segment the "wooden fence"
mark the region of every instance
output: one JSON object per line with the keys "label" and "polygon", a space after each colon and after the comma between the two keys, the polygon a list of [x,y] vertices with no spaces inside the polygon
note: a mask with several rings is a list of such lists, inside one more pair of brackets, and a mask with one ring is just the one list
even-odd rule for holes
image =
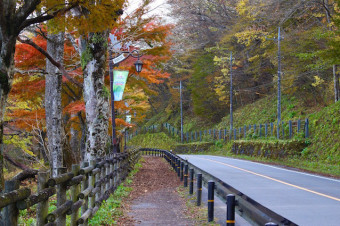
{"label": "wooden fence", "polygon": [[[126,152],[114,154],[110,154],[97,160],[83,163],[81,168],[79,165],[72,165],[72,172],[66,172],[65,168],[59,169],[59,176],[55,177],[50,177],[48,172],[24,172],[15,177],[11,180],[5,182],[5,188],[4,192],[0,197],[0,211],[2,208],[2,219],[0,219],[0,225],[9,226],[18,225],[19,210],[23,210],[37,204],[36,218],[38,226],[45,225],[58,225],[62,226],[66,225],[66,216],[70,214],[70,225],[88,225],[88,220],[93,217],[100,207],[103,201],[107,200],[110,196],[124,180],[140,157],[140,153],[137,149]],[[19,188],[20,181],[24,180],[30,177],[34,177],[38,173],[38,178],[37,193],[32,195],[30,188]],[[57,201],[57,208],[52,212],[48,213],[50,197],[56,194]]]}
{"label": "wooden fence", "polygon": [[[302,138],[308,138],[310,135],[309,120],[308,118],[304,120],[298,120],[294,121],[290,120],[287,122],[282,121],[282,122],[278,124],[272,123],[256,124],[252,125],[246,125],[242,127],[231,130],[227,129],[210,129],[197,131],[187,132],[183,133],[183,142],[195,142],[204,140],[222,140],[226,141],[244,139],[254,139],[264,137],[275,137],[278,139],[292,139],[295,135],[300,134]],[[130,139],[134,136],[142,133],[155,132],[165,131],[170,135],[176,137],[180,142],[181,138],[180,129],[173,127],[170,123],[166,123],[159,125],[153,125],[149,127],[145,127],[138,129],[127,137]]]}

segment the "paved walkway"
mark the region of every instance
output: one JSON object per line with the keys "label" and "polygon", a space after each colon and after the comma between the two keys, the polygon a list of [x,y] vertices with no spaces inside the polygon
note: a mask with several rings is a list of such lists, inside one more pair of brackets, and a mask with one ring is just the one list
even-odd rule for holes
{"label": "paved walkway", "polygon": [[136,175],[132,183],[133,190],[131,193],[129,198],[131,201],[128,215],[135,220],[134,225],[172,225],[196,225],[186,216],[185,211],[186,207],[185,202],[179,195],[175,189],[180,185],[180,181],[174,171],[171,171],[169,165],[160,158],[154,157],[144,157],[145,161],[142,167]]}

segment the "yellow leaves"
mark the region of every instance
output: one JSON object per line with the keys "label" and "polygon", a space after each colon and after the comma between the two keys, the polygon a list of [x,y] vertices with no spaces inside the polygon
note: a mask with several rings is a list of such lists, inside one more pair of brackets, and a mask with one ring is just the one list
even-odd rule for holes
{"label": "yellow leaves", "polygon": [[257,61],[260,57],[259,55],[255,55],[255,56],[249,58],[248,61],[251,62]]}
{"label": "yellow leaves", "polygon": [[5,139],[4,140],[4,144],[7,145],[11,145],[18,149],[23,151],[27,154],[34,157],[36,155],[31,151],[29,149],[30,144],[31,146],[31,139],[29,138],[25,138],[18,135],[13,135]]}
{"label": "yellow leaves", "polygon": [[259,10],[264,4],[263,5],[262,1],[254,0],[250,2],[249,0],[239,0],[236,6],[236,10],[239,14],[239,15],[244,17],[246,20],[250,21],[254,21],[261,11]]}
{"label": "yellow leaves", "polygon": [[316,87],[324,83],[325,81],[321,78],[318,76],[314,76],[315,81],[311,84],[313,85],[311,86]]}
{"label": "yellow leaves", "polygon": [[237,42],[244,45],[248,47],[255,41],[259,41],[264,42],[267,34],[267,32],[264,32],[260,30],[246,30],[235,34],[236,39],[237,37]]}
{"label": "yellow leaves", "polygon": [[77,3],[78,7],[77,7],[71,12],[64,14],[59,15],[49,22],[49,31],[56,33],[59,31],[64,31],[66,27],[66,29],[70,31],[75,31],[79,34],[85,34],[89,32],[101,32],[105,30],[109,29],[118,24],[116,22],[119,15],[116,13],[120,10],[124,8],[125,0],[105,0],[83,1],[78,1],[74,0],[68,1],[68,5],[65,5],[65,0],[44,0],[40,5],[40,9],[45,9],[45,11],[54,12],[63,8],[66,8],[70,5]]}

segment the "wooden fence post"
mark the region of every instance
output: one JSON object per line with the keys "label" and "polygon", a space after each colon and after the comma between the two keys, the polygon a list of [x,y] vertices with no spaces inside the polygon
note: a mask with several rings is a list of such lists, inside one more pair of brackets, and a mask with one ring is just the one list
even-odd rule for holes
{"label": "wooden fence post", "polygon": [[[89,182],[88,186],[92,188],[92,190],[94,189],[95,181],[95,174],[94,176],[92,172],[89,172]],[[93,209],[94,208],[95,200],[95,196],[93,195],[92,194],[89,198],[89,208]],[[94,168],[96,164],[96,161],[94,160],[90,160],[90,166]]]}
{"label": "wooden fence post", "polygon": [[[48,199],[47,200],[40,202],[37,205],[37,226],[42,226],[46,224],[47,223],[46,218],[48,214],[48,208],[49,204]],[[49,178],[49,172],[39,172],[38,174],[38,178],[37,191],[38,193],[42,191],[44,189],[48,187],[47,182]]]}
{"label": "wooden fence post", "polygon": [[[85,178],[84,178],[81,184],[81,192],[85,191],[87,189],[88,185],[88,176],[89,175],[85,174],[84,175]],[[82,215],[87,211],[88,207],[88,197],[85,197],[84,200],[84,202],[81,208],[81,215]],[[85,168],[89,166],[89,163],[87,162],[85,162],[82,164],[82,168]],[[87,222],[86,222],[82,225],[87,225]]]}
{"label": "wooden fence post", "polygon": [[[62,183],[58,185],[57,186],[57,208],[58,208],[64,204],[67,200],[66,194],[67,188],[66,183]],[[66,225],[66,216],[65,214],[61,214],[56,220],[56,224],[59,225]],[[67,172],[67,168],[65,167],[61,167],[57,170],[59,171],[58,174],[59,175],[63,174]]]}
{"label": "wooden fence post", "polygon": [[[19,211],[17,207],[16,208],[16,203],[12,203],[3,208],[3,220],[4,226],[8,226],[17,225],[19,215]],[[11,180],[9,181],[5,181],[5,187],[4,192],[7,193],[11,192],[15,190],[19,189],[19,181],[15,180]]]}
{"label": "wooden fence post", "polygon": [[[72,185],[71,190],[71,199],[73,202],[74,203],[78,201],[78,196],[80,192],[80,188],[79,184],[74,184],[76,185]],[[79,209],[75,210],[77,211],[72,212],[71,217],[71,226],[75,226],[77,225],[77,221],[79,213]],[[78,165],[72,165],[72,172],[73,172],[75,176],[79,174],[80,166]],[[84,176],[85,178],[85,175]]]}

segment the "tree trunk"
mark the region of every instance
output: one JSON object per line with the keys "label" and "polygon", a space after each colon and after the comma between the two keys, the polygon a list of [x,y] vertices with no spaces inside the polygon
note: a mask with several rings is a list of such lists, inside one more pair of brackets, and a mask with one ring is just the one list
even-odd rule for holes
{"label": "tree trunk", "polygon": [[[77,164],[80,163],[81,157],[80,150],[80,146],[79,131],[74,128],[74,125],[71,125],[70,130],[70,147],[75,156],[75,159]],[[71,117],[72,118],[76,117],[76,115],[74,114],[72,114]]]}
{"label": "tree trunk", "polygon": [[334,90],[335,102],[339,101],[340,99],[340,91],[339,78],[339,74],[337,72],[337,66],[335,65],[333,65],[333,69],[334,85]]}
{"label": "tree trunk", "polygon": [[[58,173],[58,168],[63,167],[62,139],[62,118],[61,99],[61,95],[62,75],[56,67],[48,60],[46,60],[46,70],[48,74],[46,76],[45,101],[46,119],[46,125],[48,142],[48,146],[50,154],[52,174],[55,177]],[[64,44],[64,33],[60,32],[62,33],[56,34],[49,34],[47,42],[47,51],[56,61],[61,63],[63,62]]]}
{"label": "tree trunk", "polygon": [[108,33],[106,30],[105,32],[91,33],[88,36],[86,44],[86,49],[82,55],[82,65],[84,69],[84,95],[86,114],[87,133],[86,146],[84,161],[88,161],[104,155],[108,136],[108,124],[109,102],[108,103],[109,96],[109,92],[105,85],[104,81],[107,56],[107,45]]}
{"label": "tree trunk", "polygon": [[84,161],[85,152],[86,148],[86,138],[87,128],[86,123],[83,118],[81,112],[77,112],[79,113],[77,115],[81,124],[81,131],[82,135],[81,133],[80,146],[80,155],[81,161]]}
{"label": "tree trunk", "polygon": [[4,184],[3,165],[3,145],[4,147],[3,138],[3,128],[4,118],[6,106],[7,97],[12,85],[14,73],[14,55],[15,49],[16,37],[10,35],[6,37],[4,36],[4,32],[1,34],[2,31],[0,29],[0,46],[1,50],[0,55],[0,194],[3,189]]}

